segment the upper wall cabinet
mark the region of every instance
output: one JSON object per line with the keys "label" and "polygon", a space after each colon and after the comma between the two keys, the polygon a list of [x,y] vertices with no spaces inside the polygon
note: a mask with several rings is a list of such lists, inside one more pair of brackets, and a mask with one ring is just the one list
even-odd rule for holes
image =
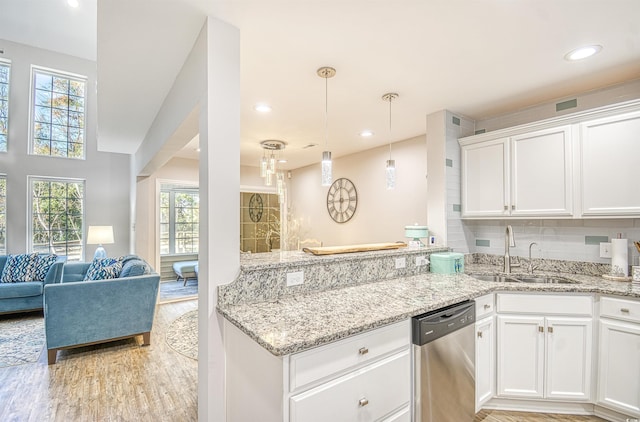
{"label": "upper wall cabinet", "polygon": [[635,112],[622,115],[603,118],[585,122],[580,125],[581,136],[580,141],[582,211],[583,216],[618,215],[633,215],[637,218],[640,214],[640,179],[638,170],[640,166],[640,112]]}
{"label": "upper wall cabinet", "polygon": [[495,218],[561,218],[640,217],[640,189],[638,185],[637,169],[640,156],[640,100],[597,109],[460,139],[461,151],[461,202],[462,218],[478,219]]}
{"label": "upper wall cabinet", "polygon": [[468,143],[461,141],[462,167],[462,217],[474,217],[478,218],[511,216],[534,217],[542,216],[565,217],[572,216],[572,128],[570,125],[518,134],[514,136]]}

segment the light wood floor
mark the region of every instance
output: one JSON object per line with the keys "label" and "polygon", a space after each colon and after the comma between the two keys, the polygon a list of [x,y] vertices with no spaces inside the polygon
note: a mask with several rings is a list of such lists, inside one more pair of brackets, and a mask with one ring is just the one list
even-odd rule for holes
{"label": "light wood floor", "polygon": [[197,308],[197,300],[158,305],[151,337],[151,346],[140,347],[141,337],[99,345],[58,352],[58,362],[54,365],[47,365],[46,349],[37,363],[0,368],[0,422],[47,421],[81,422],[90,421],[197,421],[197,361],[187,358],[172,350],[165,341],[166,329],[174,319],[186,312]]}
{"label": "light wood floor", "polygon": [[554,414],[546,414],[519,412],[488,410],[481,410],[475,417],[474,422],[605,422],[605,420],[595,416],[581,416]]}

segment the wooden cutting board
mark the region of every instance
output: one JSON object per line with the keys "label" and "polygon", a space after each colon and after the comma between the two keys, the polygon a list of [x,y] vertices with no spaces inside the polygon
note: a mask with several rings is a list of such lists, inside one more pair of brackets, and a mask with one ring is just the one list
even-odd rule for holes
{"label": "wooden cutting board", "polygon": [[323,255],[338,254],[358,252],[372,251],[393,249],[397,249],[408,246],[407,244],[402,242],[397,242],[393,243],[380,243],[364,244],[328,247],[310,247],[301,249],[306,253],[310,253],[314,255]]}

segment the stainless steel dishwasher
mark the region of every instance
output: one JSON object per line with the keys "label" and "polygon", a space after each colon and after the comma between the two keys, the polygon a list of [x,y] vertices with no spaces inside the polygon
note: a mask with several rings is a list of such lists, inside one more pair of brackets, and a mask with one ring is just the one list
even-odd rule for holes
{"label": "stainless steel dishwasher", "polygon": [[475,414],[475,340],[474,336],[475,308],[475,301],[466,301],[412,318],[412,335],[414,358],[414,382],[415,422],[472,422]]}

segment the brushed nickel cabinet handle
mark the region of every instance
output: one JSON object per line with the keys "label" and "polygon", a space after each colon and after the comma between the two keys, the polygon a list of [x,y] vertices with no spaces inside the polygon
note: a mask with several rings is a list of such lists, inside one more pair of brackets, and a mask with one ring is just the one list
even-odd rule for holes
{"label": "brushed nickel cabinet handle", "polygon": [[483,337],[482,332],[483,331],[478,331],[477,333],[477,337],[480,338],[482,338]]}
{"label": "brushed nickel cabinet handle", "polygon": [[369,352],[368,348],[364,347],[360,348],[358,352],[359,352],[360,355],[364,355],[368,353]]}
{"label": "brushed nickel cabinet handle", "polygon": [[539,333],[540,332],[544,332],[544,327],[540,326],[538,328]]}
{"label": "brushed nickel cabinet handle", "polygon": [[492,307],[490,305],[486,304],[484,306],[485,311],[486,309],[490,309]]}
{"label": "brushed nickel cabinet handle", "polygon": [[515,204],[514,206],[513,204],[511,207],[512,210],[515,210],[516,208]]}
{"label": "brushed nickel cabinet handle", "polygon": [[369,403],[368,399],[364,398],[363,398],[358,401],[359,407],[363,407],[369,404]]}
{"label": "brushed nickel cabinet handle", "polygon": [[553,327],[549,326],[551,327],[548,327],[548,331],[549,333],[553,333]]}
{"label": "brushed nickel cabinet handle", "polygon": [[504,210],[507,211],[508,209],[508,205],[504,205]]}
{"label": "brushed nickel cabinet handle", "polygon": [[631,311],[627,308],[622,308],[619,310],[623,313],[628,313]]}

